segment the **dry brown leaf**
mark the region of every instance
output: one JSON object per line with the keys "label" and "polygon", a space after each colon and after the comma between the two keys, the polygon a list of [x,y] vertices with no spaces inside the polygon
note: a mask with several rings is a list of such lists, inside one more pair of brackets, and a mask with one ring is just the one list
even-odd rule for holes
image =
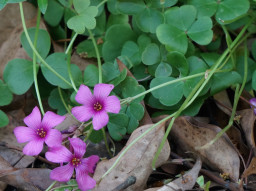
{"label": "dry brown leaf", "polygon": [[217,99],[216,105],[225,113],[229,116],[231,115],[231,111],[228,109],[227,108],[227,107],[232,109],[232,106],[230,101],[226,90],[222,91],[218,93],[213,96],[216,101]]}
{"label": "dry brown leaf", "polygon": [[255,120],[256,118],[254,113],[252,109],[247,109],[236,112],[241,116],[241,118],[240,122],[245,135],[246,141],[248,145],[249,149],[251,149],[255,147],[254,130],[254,126]]}
{"label": "dry brown leaf", "polygon": [[[10,34],[16,26],[20,24],[21,22],[19,6],[19,4],[15,3],[17,4],[7,4],[4,8],[4,9],[0,11],[0,16],[1,20],[0,25],[0,45],[1,47],[2,43],[8,39]],[[35,6],[30,3],[25,2],[23,3],[23,7],[25,14],[25,19],[28,20],[35,18],[37,12]]]}
{"label": "dry brown leaf", "polygon": [[[128,191],[138,191],[143,190],[146,184],[148,178],[152,171],[152,166],[151,168],[152,161],[159,146],[165,132],[164,128],[164,124],[161,124],[148,133],[148,134],[138,141],[126,152],[120,161],[114,169],[105,177],[101,181],[94,191],[106,191],[106,189],[111,190],[115,188],[119,185],[123,183],[128,177],[132,176],[136,176],[136,183],[125,190]],[[102,176],[112,165],[123,150],[117,155],[117,156],[107,161],[102,161],[98,164],[94,176],[94,180],[99,181]],[[157,162],[156,167],[160,166],[168,160],[170,153],[170,149],[169,144],[170,143],[166,142],[162,150]],[[149,125],[145,125],[140,127],[133,132],[125,147],[123,149],[135,139],[153,125],[151,124]]]}
{"label": "dry brown leaf", "polygon": [[[181,177],[171,182],[166,185],[163,186],[163,187],[155,189],[158,191],[173,191],[180,190],[182,191],[192,189],[194,186],[198,177],[198,174],[202,166],[202,162],[200,158],[197,158],[197,160],[195,164],[192,169],[187,172]],[[148,189],[144,191],[150,191],[150,189]]]}
{"label": "dry brown leaf", "polygon": [[256,174],[256,157],[253,157],[248,168],[243,172],[242,176],[243,178],[247,177],[252,174]]}
{"label": "dry brown leaf", "polygon": [[171,138],[176,142],[178,147],[184,152],[190,151],[195,153],[202,158],[203,162],[207,164],[211,168],[218,171],[228,173],[233,180],[238,181],[239,176],[239,172],[240,162],[239,157],[233,146],[231,145],[231,141],[227,141],[227,139],[223,137],[219,138],[216,142],[206,149],[197,150],[194,148],[200,147],[206,144],[212,140],[221,129],[219,127],[212,125],[198,122],[191,117],[178,117],[175,121],[170,134]]}
{"label": "dry brown leaf", "polygon": [[[22,25],[19,23],[21,25],[17,25],[8,35],[8,37],[7,39],[2,45],[0,48],[0,78],[4,77],[3,76],[3,72],[6,64],[11,60],[15,58],[28,59],[30,59],[31,60],[25,51],[22,47],[20,41],[20,36],[23,31]],[[26,23],[27,28],[33,27],[36,26],[36,19],[32,19],[34,20],[27,20]],[[40,28],[46,29],[45,25],[44,25],[43,21],[41,21],[40,26]],[[15,5],[18,6],[18,4]]]}

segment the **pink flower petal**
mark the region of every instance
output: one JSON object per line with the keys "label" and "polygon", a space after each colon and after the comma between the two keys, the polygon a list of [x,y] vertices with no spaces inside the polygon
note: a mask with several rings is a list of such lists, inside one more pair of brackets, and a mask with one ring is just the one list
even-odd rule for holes
{"label": "pink flower petal", "polygon": [[58,125],[64,121],[66,117],[65,116],[61,116],[54,113],[50,111],[46,112],[43,118],[41,126],[42,125],[46,130],[47,128],[47,130],[52,128]]}
{"label": "pink flower petal", "polygon": [[77,169],[76,167],[76,178],[78,185],[78,186],[81,191],[85,191],[90,190],[94,188],[96,184],[96,181],[94,179],[89,176],[87,172],[82,170],[82,169],[78,167]]}
{"label": "pink flower petal", "polygon": [[98,112],[94,115],[92,123],[93,124],[93,128],[96,130],[98,130],[102,128],[107,125],[108,121],[109,121],[109,117],[107,113],[104,111],[100,112]]}
{"label": "pink flower petal", "polygon": [[64,166],[58,167],[52,170],[50,174],[50,178],[53,180],[56,180],[61,182],[65,182],[69,181],[73,173],[74,169],[73,164],[72,166],[69,162],[68,164]]}
{"label": "pink flower petal", "polygon": [[18,142],[18,143],[22,143],[27,142],[33,140],[37,138],[35,130],[31,128],[22,126],[18,126],[20,127],[16,127],[14,130],[14,135],[15,135]]}
{"label": "pink flower petal", "polygon": [[73,107],[71,113],[72,111],[72,113],[75,117],[77,119],[82,122],[88,121],[93,116],[94,112],[92,109],[92,108],[87,107],[83,106],[75,106],[77,107]]}
{"label": "pink flower petal", "polygon": [[24,122],[27,126],[32,128],[35,129],[39,128],[41,124],[41,114],[37,106],[36,106],[31,113],[31,114],[24,118]]}
{"label": "pink flower petal", "polygon": [[87,106],[91,105],[94,99],[94,98],[90,90],[87,86],[83,85],[82,84],[79,88],[79,89],[75,97],[75,100],[79,103]]}
{"label": "pink flower petal", "polygon": [[82,162],[80,166],[79,167],[79,168],[83,168],[83,170],[88,172],[90,173],[94,173],[94,172],[96,165],[96,164],[99,160],[99,156],[95,155],[93,155],[87,158],[82,159]]}
{"label": "pink flower petal", "polygon": [[118,98],[117,97],[113,95],[114,96],[110,96],[105,99],[104,105],[104,109],[108,112],[115,113],[119,113],[119,112],[121,108],[120,102]]}
{"label": "pink flower petal", "polygon": [[100,98],[106,98],[110,93],[114,87],[114,85],[110,84],[97,84],[96,86],[95,84],[94,91],[94,95],[97,99]]}
{"label": "pink flower petal", "polygon": [[50,147],[57,146],[57,145],[61,145],[62,141],[62,134],[56,129],[51,129],[49,130],[48,131],[45,139],[45,143]]}
{"label": "pink flower petal", "polygon": [[42,151],[44,142],[44,139],[37,139],[39,140],[34,140],[29,142],[23,149],[23,153],[26,155],[32,156],[37,155]]}
{"label": "pink flower petal", "polygon": [[79,158],[82,158],[86,151],[86,143],[80,139],[78,138],[72,138],[70,139],[69,140],[71,145],[74,151],[75,156]]}
{"label": "pink flower petal", "polygon": [[252,98],[251,100],[250,98],[250,103],[256,107],[256,98]]}
{"label": "pink flower petal", "polygon": [[45,155],[47,159],[48,160],[52,162],[58,163],[69,162],[70,162],[70,159],[71,161],[73,156],[72,153],[64,146],[61,146],[57,147],[51,147]]}

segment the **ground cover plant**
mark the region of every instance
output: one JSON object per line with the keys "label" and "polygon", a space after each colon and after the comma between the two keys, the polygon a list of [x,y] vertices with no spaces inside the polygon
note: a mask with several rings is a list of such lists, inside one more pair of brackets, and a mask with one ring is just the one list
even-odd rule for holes
{"label": "ground cover plant", "polygon": [[[0,0],[0,16],[3,30],[3,36],[0,40],[0,179],[3,189],[12,190],[16,188],[23,190],[83,190],[187,190],[191,189],[206,190],[252,190],[255,186],[255,167],[256,163],[254,133],[256,109],[255,93],[256,87],[256,1],[252,0],[37,0]],[[15,23],[11,32],[6,29]],[[10,10],[15,10],[10,16],[6,13]]]}

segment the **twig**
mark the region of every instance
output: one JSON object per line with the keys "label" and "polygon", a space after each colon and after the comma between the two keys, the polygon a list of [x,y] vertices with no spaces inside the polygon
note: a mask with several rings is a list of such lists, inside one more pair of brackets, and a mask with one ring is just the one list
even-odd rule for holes
{"label": "twig", "polygon": [[134,184],[135,184],[136,180],[136,177],[134,176],[129,176],[123,183],[119,185],[111,191],[121,191],[125,189]]}

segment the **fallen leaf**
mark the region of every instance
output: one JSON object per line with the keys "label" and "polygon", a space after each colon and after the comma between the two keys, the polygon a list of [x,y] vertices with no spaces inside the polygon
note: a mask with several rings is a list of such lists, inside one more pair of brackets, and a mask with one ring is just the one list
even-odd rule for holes
{"label": "fallen leaf", "polygon": [[170,133],[171,138],[183,152],[189,151],[197,154],[203,161],[206,164],[211,168],[218,171],[228,173],[233,180],[238,181],[239,176],[240,160],[238,155],[233,146],[231,141],[227,141],[228,137],[223,137],[219,138],[216,142],[206,149],[202,149],[196,150],[196,148],[204,145],[211,141],[221,129],[214,125],[202,123],[197,121],[191,117],[180,117],[175,120],[174,124]]}
{"label": "fallen leaf", "polygon": [[253,157],[248,168],[243,172],[242,177],[244,178],[249,176],[253,174],[256,174],[256,157]]}
{"label": "fallen leaf", "polygon": [[[97,191],[105,191],[107,187],[108,190],[112,190],[125,181],[128,177],[132,176],[136,176],[136,184],[132,185],[125,190],[130,191],[138,191],[143,190],[146,184],[148,178],[152,171],[151,165],[156,152],[165,133],[164,124],[163,124],[156,127],[142,138],[135,143],[124,155],[120,161],[117,165],[108,175],[103,178],[97,187],[92,190]],[[151,124],[145,125],[138,128],[132,133],[126,145],[120,153],[116,156],[110,160],[102,161],[98,164],[94,175],[94,179],[98,182],[102,176],[112,165],[123,150],[135,139],[153,125]],[[170,154],[170,149],[169,144],[170,143],[166,142],[163,148],[156,164],[156,167],[158,167],[165,163],[168,159]]]}
{"label": "fallen leaf", "polygon": [[[10,34],[15,27],[21,23],[21,20],[19,12],[20,12],[19,8],[19,4],[15,3],[16,4],[7,4],[4,8],[4,9],[0,11],[0,16],[1,20],[0,25],[0,46],[1,46],[3,42],[7,40]],[[23,5],[25,20],[29,20],[35,18],[37,13],[37,11],[34,5],[30,3],[24,2]]]}
{"label": "fallen leaf", "polygon": [[213,96],[216,101],[216,104],[219,108],[220,109],[229,116],[231,115],[231,110],[227,109],[229,108],[232,109],[232,106],[230,101],[226,90],[225,90],[223,91],[222,91],[218,93]]}
{"label": "fallen leaf", "polygon": [[[195,164],[192,169],[185,173],[184,175],[177,179],[160,188],[154,189],[157,191],[175,191],[180,190],[182,191],[192,189],[194,186],[198,177],[198,174],[202,166],[202,162],[200,158],[197,158],[197,160]],[[148,189],[144,191],[155,191],[152,189]]]}
{"label": "fallen leaf", "polygon": [[247,144],[249,148],[250,149],[254,148],[256,145],[255,146],[254,131],[254,127],[255,119],[256,119],[255,115],[253,111],[253,109],[245,109],[237,112],[241,117],[240,121],[242,129],[243,129],[245,136]]}

